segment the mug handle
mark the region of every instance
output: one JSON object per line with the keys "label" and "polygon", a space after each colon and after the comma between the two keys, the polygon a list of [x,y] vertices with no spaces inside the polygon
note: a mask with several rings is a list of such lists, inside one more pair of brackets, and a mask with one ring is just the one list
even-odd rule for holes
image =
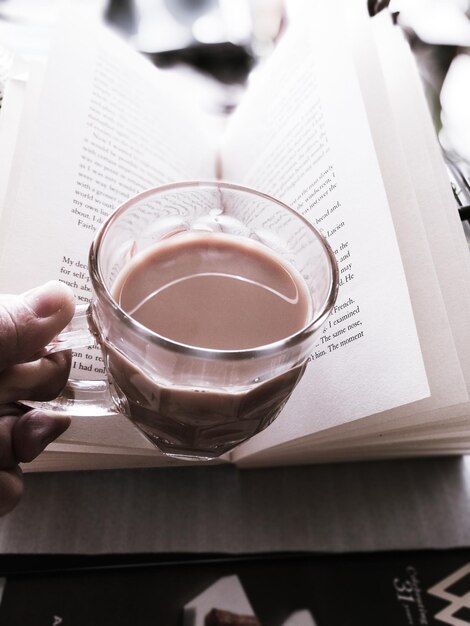
{"label": "mug handle", "polygon": [[[59,396],[52,401],[40,402],[25,400],[21,404],[53,413],[71,416],[106,416],[115,415],[117,411],[113,401],[110,386],[108,380],[77,380],[69,379],[65,387]],[[76,306],[74,317],[61,333],[57,336],[35,356],[38,358],[64,350],[75,349],[92,345],[95,341],[88,324],[90,305],[86,304]]]}

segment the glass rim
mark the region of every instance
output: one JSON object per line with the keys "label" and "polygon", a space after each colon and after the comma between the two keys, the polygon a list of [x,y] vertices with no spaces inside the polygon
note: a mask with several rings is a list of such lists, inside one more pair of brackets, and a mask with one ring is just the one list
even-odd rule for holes
{"label": "glass rim", "polygon": [[[149,188],[129,198],[111,212],[95,235],[89,251],[89,271],[93,286],[98,297],[104,301],[127,327],[143,336],[151,343],[171,351],[185,354],[189,356],[207,359],[225,359],[232,360],[269,357],[293,347],[301,343],[321,326],[330,313],[335,303],[339,286],[339,271],[336,258],[331,247],[324,236],[300,213],[283,202],[265,193],[252,188],[225,181],[211,180],[194,180],[169,183]],[[99,258],[101,246],[109,230],[119,217],[129,208],[147,197],[175,190],[188,190],[199,187],[221,188],[257,196],[274,203],[293,214],[309,228],[321,245],[330,264],[331,276],[328,295],[316,315],[298,331],[284,338],[271,343],[246,349],[230,350],[206,348],[177,342],[151,330],[133,318],[120,307],[108,289],[101,273]]]}

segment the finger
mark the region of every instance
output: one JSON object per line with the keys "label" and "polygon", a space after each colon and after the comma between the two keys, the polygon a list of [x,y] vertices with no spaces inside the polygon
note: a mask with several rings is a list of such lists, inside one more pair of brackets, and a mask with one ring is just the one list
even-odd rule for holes
{"label": "finger", "polygon": [[12,510],[17,505],[20,500],[24,489],[23,484],[22,471],[17,467],[10,470],[0,471],[0,516],[4,515]]}
{"label": "finger", "polygon": [[[70,418],[63,416],[50,416],[41,411],[35,410],[23,413],[21,407],[14,405],[5,405],[0,407],[0,515],[4,515],[13,509],[18,503],[23,493],[23,483],[21,470],[17,464],[21,462],[30,462],[40,454],[46,447],[66,430],[70,423]],[[12,415],[5,415],[6,411],[11,411]]]}
{"label": "finger", "polygon": [[30,462],[40,454],[43,450],[66,430],[70,424],[70,418],[65,416],[52,416],[38,410],[32,410],[17,418],[13,426],[12,433],[12,450],[14,458],[19,462]]}
{"label": "finger", "polygon": [[6,403],[27,400],[46,401],[55,398],[62,390],[67,382],[71,361],[71,351],[65,351],[53,354],[32,362],[15,365],[0,373],[0,403]]}
{"label": "finger", "polygon": [[74,308],[73,293],[69,287],[58,281],[52,281],[40,287],[18,296],[0,296],[0,372],[14,364],[26,362],[36,354],[46,345],[66,326],[73,316]]}
{"label": "finger", "polygon": [[15,423],[22,416],[17,414],[5,415],[0,418],[0,471],[14,469],[18,464],[13,448],[13,431]]}
{"label": "finger", "polygon": [[8,404],[0,404],[0,418],[6,416],[20,416],[24,414],[28,409],[19,404],[13,403]]}
{"label": "finger", "polygon": [[46,447],[66,430],[70,424],[70,418],[66,416],[53,416],[39,410],[32,410],[28,411],[12,408],[12,415],[5,415],[0,418],[0,471],[14,469],[20,462],[30,462],[43,451]]}

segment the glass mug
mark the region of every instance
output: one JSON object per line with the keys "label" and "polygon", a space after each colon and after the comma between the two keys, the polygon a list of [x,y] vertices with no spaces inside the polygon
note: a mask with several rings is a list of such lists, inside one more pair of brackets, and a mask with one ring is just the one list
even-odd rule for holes
{"label": "glass mug", "polygon": [[[316,336],[335,303],[338,287],[338,268],[333,252],[324,238],[304,217],[281,202],[257,191],[224,182],[185,182],[165,185],[145,191],[126,201],[109,216],[97,234],[90,248],[89,265],[92,293],[91,305],[79,306],[71,324],[44,350],[45,354],[92,343],[90,333],[94,336],[103,353],[106,375],[102,381],[70,380],[62,395],[53,402],[39,404],[43,408],[73,415],[103,415],[119,411],[128,417],[162,453],[176,458],[205,460],[216,458],[263,430],[276,418],[302,376]],[[295,333],[273,343],[246,349],[212,349],[184,344],[160,335],[139,323],[119,306],[112,294],[114,281],[132,257],[150,246],[188,232],[217,233],[252,241],[269,249],[290,263],[303,277],[312,302],[305,325]]]}

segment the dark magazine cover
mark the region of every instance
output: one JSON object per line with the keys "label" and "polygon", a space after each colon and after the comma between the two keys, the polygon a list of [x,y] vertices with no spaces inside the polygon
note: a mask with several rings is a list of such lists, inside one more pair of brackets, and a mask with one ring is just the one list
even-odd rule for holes
{"label": "dark magazine cover", "polygon": [[247,556],[144,555],[81,557],[14,557],[1,561],[2,593],[0,608],[0,626],[121,626],[341,626],[470,625],[470,549],[349,554],[278,554]]}

